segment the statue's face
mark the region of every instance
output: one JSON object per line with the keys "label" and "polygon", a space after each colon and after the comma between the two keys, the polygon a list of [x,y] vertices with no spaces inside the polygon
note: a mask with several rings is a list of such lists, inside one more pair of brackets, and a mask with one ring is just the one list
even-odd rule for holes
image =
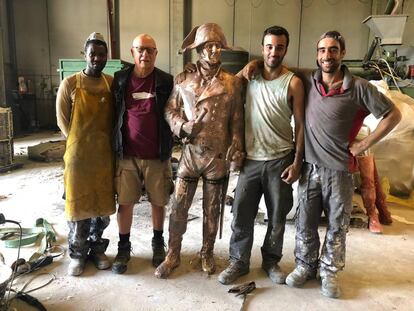
{"label": "statue's face", "polygon": [[200,53],[199,54],[201,59],[213,65],[218,63],[220,60],[221,51],[222,47],[221,43],[216,41],[211,41],[204,43],[204,44]]}

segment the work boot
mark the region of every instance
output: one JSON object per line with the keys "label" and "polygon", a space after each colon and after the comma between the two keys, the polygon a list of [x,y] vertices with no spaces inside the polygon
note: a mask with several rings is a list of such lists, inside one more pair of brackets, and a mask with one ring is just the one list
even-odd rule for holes
{"label": "work boot", "polygon": [[214,258],[213,254],[202,254],[201,257],[201,261],[202,269],[205,273],[206,271],[208,275],[214,274],[215,270],[216,272],[216,267]]}
{"label": "work boot", "polygon": [[374,171],[374,163],[373,154],[365,156],[358,156],[357,158],[361,179],[361,185],[360,189],[363,202],[367,214],[369,218],[369,223],[368,225],[370,232],[378,234],[378,233],[382,233],[382,229],[381,225],[379,221],[375,203],[376,199],[376,195]]}
{"label": "work boot", "polygon": [[236,262],[230,262],[229,266],[223,271],[219,274],[218,279],[218,280],[221,284],[226,285],[234,283],[238,278],[249,273],[249,267]]}
{"label": "work boot", "polygon": [[91,252],[89,255],[89,257],[92,261],[97,269],[101,270],[105,270],[111,267],[111,264],[107,256],[103,253],[99,253]]}
{"label": "work boot", "polygon": [[273,283],[279,284],[283,284],[285,283],[286,275],[284,272],[283,273],[277,263],[275,264],[268,265],[266,264],[262,264],[262,268],[266,273],[269,277]]}
{"label": "work boot", "polygon": [[341,293],[340,288],[338,282],[336,273],[330,272],[321,272],[320,276],[321,278],[321,291],[322,295],[323,295],[330,298],[337,298],[339,297]]}
{"label": "work boot", "polygon": [[84,258],[71,258],[70,261],[68,268],[68,275],[73,276],[78,276],[82,274],[83,273],[86,261]]}
{"label": "work boot", "polygon": [[285,281],[288,286],[298,288],[303,286],[307,280],[313,279],[316,278],[316,271],[308,269],[303,266],[299,265],[297,265],[295,269],[287,276]]}
{"label": "work boot", "polygon": [[130,259],[131,245],[132,244],[128,241],[129,242],[125,243],[118,242],[118,252],[112,265],[112,272],[118,274],[123,274],[127,269],[127,264]]}
{"label": "work boot", "polygon": [[152,246],[153,254],[152,263],[154,267],[158,267],[165,259],[166,254],[165,250],[165,246],[164,239],[162,236],[160,239],[155,239],[153,236],[152,241]]}
{"label": "work boot", "polygon": [[162,279],[166,279],[176,267],[178,267],[180,263],[180,256],[178,252],[174,252],[170,250],[169,250],[167,255],[165,259],[155,270],[154,274],[157,278]]}
{"label": "work boot", "polygon": [[390,213],[387,207],[386,202],[386,196],[382,188],[382,187],[376,166],[374,160],[374,176],[376,195],[376,199],[375,204],[378,211],[380,223],[386,225],[390,225],[393,221]]}

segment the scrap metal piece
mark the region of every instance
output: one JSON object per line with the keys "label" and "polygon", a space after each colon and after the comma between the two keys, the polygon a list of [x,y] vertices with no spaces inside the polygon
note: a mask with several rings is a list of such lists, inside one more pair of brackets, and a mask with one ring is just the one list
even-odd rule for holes
{"label": "scrap metal piece", "polygon": [[246,295],[250,293],[255,289],[256,289],[256,285],[254,281],[252,281],[250,282],[244,283],[240,285],[233,287],[228,290],[228,293],[236,293],[236,297],[242,295]]}
{"label": "scrap metal piece", "polygon": [[250,282],[244,283],[240,285],[233,287],[228,290],[228,293],[236,293],[235,297],[242,296],[243,302],[242,300],[242,304],[240,310],[243,310],[244,308],[245,302],[248,294],[252,292],[252,291],[256,289],[256,285],[254,281],[252,281]]}

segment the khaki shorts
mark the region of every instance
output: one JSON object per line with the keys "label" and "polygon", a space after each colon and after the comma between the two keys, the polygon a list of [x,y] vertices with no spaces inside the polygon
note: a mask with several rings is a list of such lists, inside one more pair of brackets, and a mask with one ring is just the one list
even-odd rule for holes
{"label": "khaki shorts", "polygon": [[115,178],[115,184],[118,204],[125,205],[137,204],[142,194],[142,189],[144,188],[148,195],[148,199],[153,205],[162,206],[168,204],[170,195],[173,191],[172,172],[170,160],[162,162],[159,160],[145,160],[134,157],[126,157],[123,159],[117,161],[117,166]]}

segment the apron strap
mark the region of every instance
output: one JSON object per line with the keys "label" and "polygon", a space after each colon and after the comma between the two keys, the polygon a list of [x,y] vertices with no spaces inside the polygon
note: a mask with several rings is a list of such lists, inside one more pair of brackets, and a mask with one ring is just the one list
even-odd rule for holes
{"label": "apron strap", "polygon": [[81,85],[81,75],[79,71],[76,75],[76,88],[79,89]]}
{"label": "apron strap", "polygon": [[110,94],[111,90],[109,84],[106,77],[104,73],[102,73],[102,76],[107,88],[107,89]]}
{"label": "apron strap", "polygon": [[[76,88],[80,88],[81,86],[81,74],[79,71],[76,75]],[[110,94],[111,90],[111,89],[108,82],[106,77],[104,73],[101,74],[103,75],[101,75],[107,88],[107,90]]]}

